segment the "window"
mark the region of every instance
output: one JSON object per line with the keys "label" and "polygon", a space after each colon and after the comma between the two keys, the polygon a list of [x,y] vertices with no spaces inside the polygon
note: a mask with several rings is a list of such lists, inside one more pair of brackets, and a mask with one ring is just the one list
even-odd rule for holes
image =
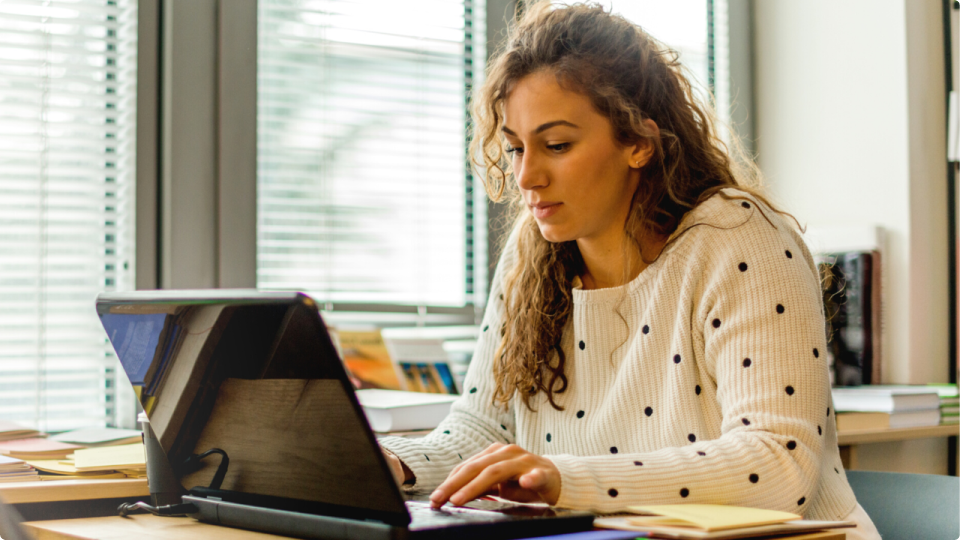
{"label": "window", "polygon": [[260,0],[258,18],[258,191],[257,286],[266,289],[298,289],[310,293],[321,302],[392,304],[453,307],[482,304],[486,295],[486,204],[479,180],[473,178],[467,164],[467,95],[482,75],[485,56],[484,4],[474,0],[430,0],[414,3],[391,0]]}
{"label": "window", "polygon": [[113,424],[116,420],[117,365],[94,310],[94,299],[99,292],[133,289],[133,191],[136,54],[136,0],[68,0],[43,2],[10,0],[0,3],[0,417],[47,430],[61,430],[83,426]]}

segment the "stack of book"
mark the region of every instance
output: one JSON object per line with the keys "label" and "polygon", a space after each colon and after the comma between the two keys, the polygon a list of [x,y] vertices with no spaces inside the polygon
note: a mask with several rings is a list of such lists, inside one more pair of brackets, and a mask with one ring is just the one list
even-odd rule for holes
{"label": "stack of book", "polygon": [[961,403],[961,395],[959,395],[959,386],[956,384],[930,384],[927,386],[937,391],[940,399],[941,424],[959,424],[959,403]]}
{"label": "stack of book", "polygon": [[838,431],[872,430],[935,426],[941,422],[941,399],[935,387],[919,385],[867,385],[856,387],[834,388],[832,394]]}

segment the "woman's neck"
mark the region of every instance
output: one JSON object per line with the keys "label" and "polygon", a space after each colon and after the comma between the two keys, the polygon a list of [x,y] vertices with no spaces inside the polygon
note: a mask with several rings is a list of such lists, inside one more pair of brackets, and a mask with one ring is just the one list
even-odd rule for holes
{"label": "woman's neck", "polygon": [[637,277],[649,264],[644,261],[650,261],[657,257],[667,238],[662,239],[652,235],[642,236],[641,242],[644,252],[644,257],[630,241],[622,233],[615,238],[597,239],[579,239],[577,243],[584,263],[585,270],[581,277],[584,289],[601,289],[622,286]]}

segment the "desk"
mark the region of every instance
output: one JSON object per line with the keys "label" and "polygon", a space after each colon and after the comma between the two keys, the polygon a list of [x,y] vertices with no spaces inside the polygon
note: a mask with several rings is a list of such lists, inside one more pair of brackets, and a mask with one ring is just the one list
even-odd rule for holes
{"label": "desk", "polygon": [[77,501],[120,498],[136,498],[149,497],[149,491],[146,479],[102,479],[98,480],[72,480],[13,483],[0,483],[0,496],[9,504],[20,504]]}
{"label": "desk", "polygon": [[[230,539],[253,540],[269,540],[292,539],[264,533],[206,524],[184,517],[159,517],[151,515],[134,515],[123,518],[118,516],[32,522],[23,523],[26,533],[38,539],[87,539],[120,540],[132,539],[155,540],[166,539],[173,540],[190,539],[219,540]],[[845,539],[844,531],[826,531],[786,537],[780,539],[811,540]]]}
{"label": "desk", "polygon": [[38,539],[92,539],[115,540],[133,539],[154,540],[168,539],[173,540],[189,539],[222,540],[226,539],[265,540],[292,539],[270,534],[207,524],[185,517],[160,517],[146,514],[124,517],[114,516],[28,522],[22,524],[26,533]]}
{"label": "desk", "polygon": [[862,430],[856,431],[844,431],[838,433],[838,442],[842,463],[845,469],[858,469],[857,452],[857,446],[861,444],[898,441],[938,437],[959,436],[959,424],[952,425],[943,425],[897,429]]}

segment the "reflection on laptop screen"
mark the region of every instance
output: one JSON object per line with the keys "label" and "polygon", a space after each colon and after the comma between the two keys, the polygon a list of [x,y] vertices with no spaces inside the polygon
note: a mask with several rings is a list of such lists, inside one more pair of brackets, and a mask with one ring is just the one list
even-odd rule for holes
{"label": "reflection on laptop screen", "polygon": [[184,488],[209,485],[220,462],[215,455],[204,460],[198,470],[185,470],[186,457],[217,447],[229,455],[229,468],[221,489],[364,508],[393,513],[403,513],[403,500],[382,460],[374,437],[365,423],[362,410],[348,389],[350,384],[313,300],[299,294],[252,294],[248,298],[170,299],[156,293],[139,301],[135,295],[99,299],[99,316],[157,437]]}

